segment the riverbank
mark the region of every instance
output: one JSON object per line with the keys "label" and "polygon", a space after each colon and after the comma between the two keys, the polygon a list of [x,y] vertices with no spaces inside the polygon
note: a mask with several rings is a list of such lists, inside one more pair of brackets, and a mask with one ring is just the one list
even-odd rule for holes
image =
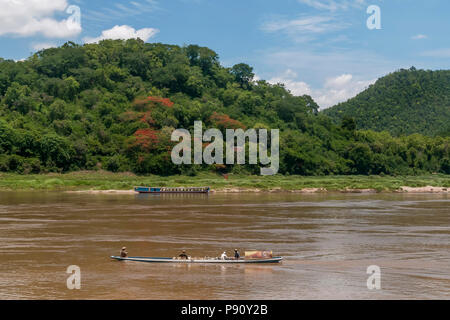
{"label": "riverbank", "polygon": [[114,173],[103,171],[88,172],[84,171],[65,174],[56,174],[24,175],[5,173],[0,173],[0,190],[21,190],[63,191],[101,193],[133,193],[133,186],[165,186],[169,187],[190,186],[196,187],[209,186],[215,192],[235,193],[240,192],[294,192],[298,193],[335,192],[363,193],[376,192],[390,192],[449,193],[450,187],[450,175],[436,174],[417,176],[317,176],[310,177],[300,176],[262,176],[228,175],[227,179],[220,175],[207,173],[202,173],[195,177],[187,176],[171,176],[167,177],[155,176],[138,176],[131,173]]}

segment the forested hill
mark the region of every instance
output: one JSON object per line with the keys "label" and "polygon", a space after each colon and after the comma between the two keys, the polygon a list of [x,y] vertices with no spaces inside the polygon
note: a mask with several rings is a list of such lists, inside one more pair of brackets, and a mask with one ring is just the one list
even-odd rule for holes
{"label": "forested hill", "polygon": [[264,81],[254,81],[253,68],[243,63],[227,68],[220,65],[218,54],[208,48],[191,45],[182,47],[157,43],[146,43],[138,40],[106,40],[96,44],[79,45],[72,43],[38,52],[24,61],[0,60],[0,171],[30,173],[90,170],[130,171],[140,174],[185,174],[194,175],[201,170],[259,174],[258,165],[175,165],[171,162],[170,153],[175,143],[169,140],[175,128],[185,128],[191,130],[196,120],[202,120],[205,128],[218,128],[223,131],[228,128],[280,129],[280,173],[310,175],[341,174],[414,174],[424,172],[450,172],[449,147],[450,138],[415,135],[395,138],[386,133],[367,131],[357,131],[351,121],[335,124],[329,118],[317,112],[318,106],[309,96],[295,97],[281,85],[272,85]]}
{"label": "forested hill", "polygon": [[429,135],[443,134],[441,135],[450,135],[450,70],[438,71],[429,71],[412,69],[406,70],[401,70],[381,78],[366,90],[350,100],[323,111],[323,113],[333,118],[338,124],[344,117],[354,117],[358,129],[370,129],[378,131],[386,130],[395,135],[419,133]]}

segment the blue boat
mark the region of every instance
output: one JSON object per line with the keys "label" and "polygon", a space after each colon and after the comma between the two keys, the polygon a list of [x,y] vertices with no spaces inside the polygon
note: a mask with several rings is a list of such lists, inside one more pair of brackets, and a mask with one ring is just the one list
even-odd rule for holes
{"label": "blue boat", "polygon": [[259,263],[257,264],[266,263],[278,263],[284,259],[281,257],[261,258],[249,259],[245,258],[237,259],[227,259],[223,260],[218,258],[207,258],[209,257],[201,258],[197,258],[181,259],[176,257],[172,258],[145,257],[129,257],[111,256],[110,258],[115,260],[122,261],[131,261],[153,263],[179,263],[183,264],[190,263],[197,263],[220,264],[252,264]]}
{"label": "blue boat", "polygon": [[134,188],[135,192],[142,193],[147,194],[145,193],[156,194],[166,194],[166,193],[170,194],[189,193],[193,193],[208,194],[210,191],[210,187],[136,187]]}

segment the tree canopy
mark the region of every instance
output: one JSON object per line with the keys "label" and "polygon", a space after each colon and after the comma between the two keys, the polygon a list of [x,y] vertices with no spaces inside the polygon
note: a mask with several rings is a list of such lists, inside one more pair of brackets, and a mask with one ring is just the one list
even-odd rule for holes
{"label": "tree canopy", "polygon": [[418,70],[413,67],[407,71],[403,69],[381,78],[373,85],[355,97],[345,102],[323,111],[323,113],[333,118],[337,124],[347,117],[353,117],[358,129],[369,129],[377,131],[385,130],[395,135],[419,133],[427,135],[449,135],[450,127],[450,70],[430,71]]}
{"label": "tree canopy", "polygon": [[[257,165],[217,165],[175,166],[170,160],[170,152],[175,143],[170,140],[172,131],[178,128],[193,129],[194,121],[201,120],[209,128],[213,127],[224,131],[228,128],[280,129],[280,173],[308,175],[343,174],[413,174],[427,172],[450,172],[449,147],[449,136],[428,137],[418,134],[396,137],[387,132],[357,130],[362,126],[359,118],[333,122],[331,118],[319,112],[317,105],[310,96],[294,96],[282,85],[273,85],[263,80],[255,81],[252,67],[241,63],[227,69],[220,64],[218,54],[208,48],[192,45],[182,47],[158,43],[147,43],[137,40],[104,40],[97,44],[78,45],[70,42],[61,47],[39,51],[24,61],[0,60],[0,171],[10,171],[23,173],[60,172],[101,169],[113,171],[130,171],[141,174],[194,174],[200,170],[259,173]],[[418,90],[416,97],[424,94],[424,89],[417,88],[423,83],[407,80],[402,88],[407,92],[392,105],[402,107],[402,99],[425,102],[429,99],[410,100],[409,93]],[[387,91],[392,89],[389,76],[357,99],[376,102],[379,85],[383,83]],[[425,77],[447,80],[447,73],[432,74],[420,72]],[[442,87],[432,95],[445,97]]]}

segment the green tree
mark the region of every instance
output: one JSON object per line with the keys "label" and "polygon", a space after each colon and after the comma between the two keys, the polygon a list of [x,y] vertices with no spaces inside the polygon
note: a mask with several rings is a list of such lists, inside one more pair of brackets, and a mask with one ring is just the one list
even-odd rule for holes
{"label": "green tree", "polygon": [[253,68],[249,66],[250,65],[243,63],[242,63],[234,65],[231,69],[231,73],[235,76],[235,80],[240,84],[241,88],[246,89],[250,88],[251,83],[254,77]]}
{"label": "green tree", "polygon": [[30,110],[34,109],[36,102],[30,97],[31,91],[29,87],[25,85],[21,85],[14,81],[7,90],[4,98],[4,102],[11,110],[15,110],[23,114],[27,114]]}
{"label": "green tree", "polygon": [[62,137],[55,134],[48,134],[43,136],[40,140],[40,158],[42,162],[48,165],[52,163],[57,167],[62,169],[63,171],[67,171],[70,167],[72,158],[74,154],[73,147],[67,139]]}

